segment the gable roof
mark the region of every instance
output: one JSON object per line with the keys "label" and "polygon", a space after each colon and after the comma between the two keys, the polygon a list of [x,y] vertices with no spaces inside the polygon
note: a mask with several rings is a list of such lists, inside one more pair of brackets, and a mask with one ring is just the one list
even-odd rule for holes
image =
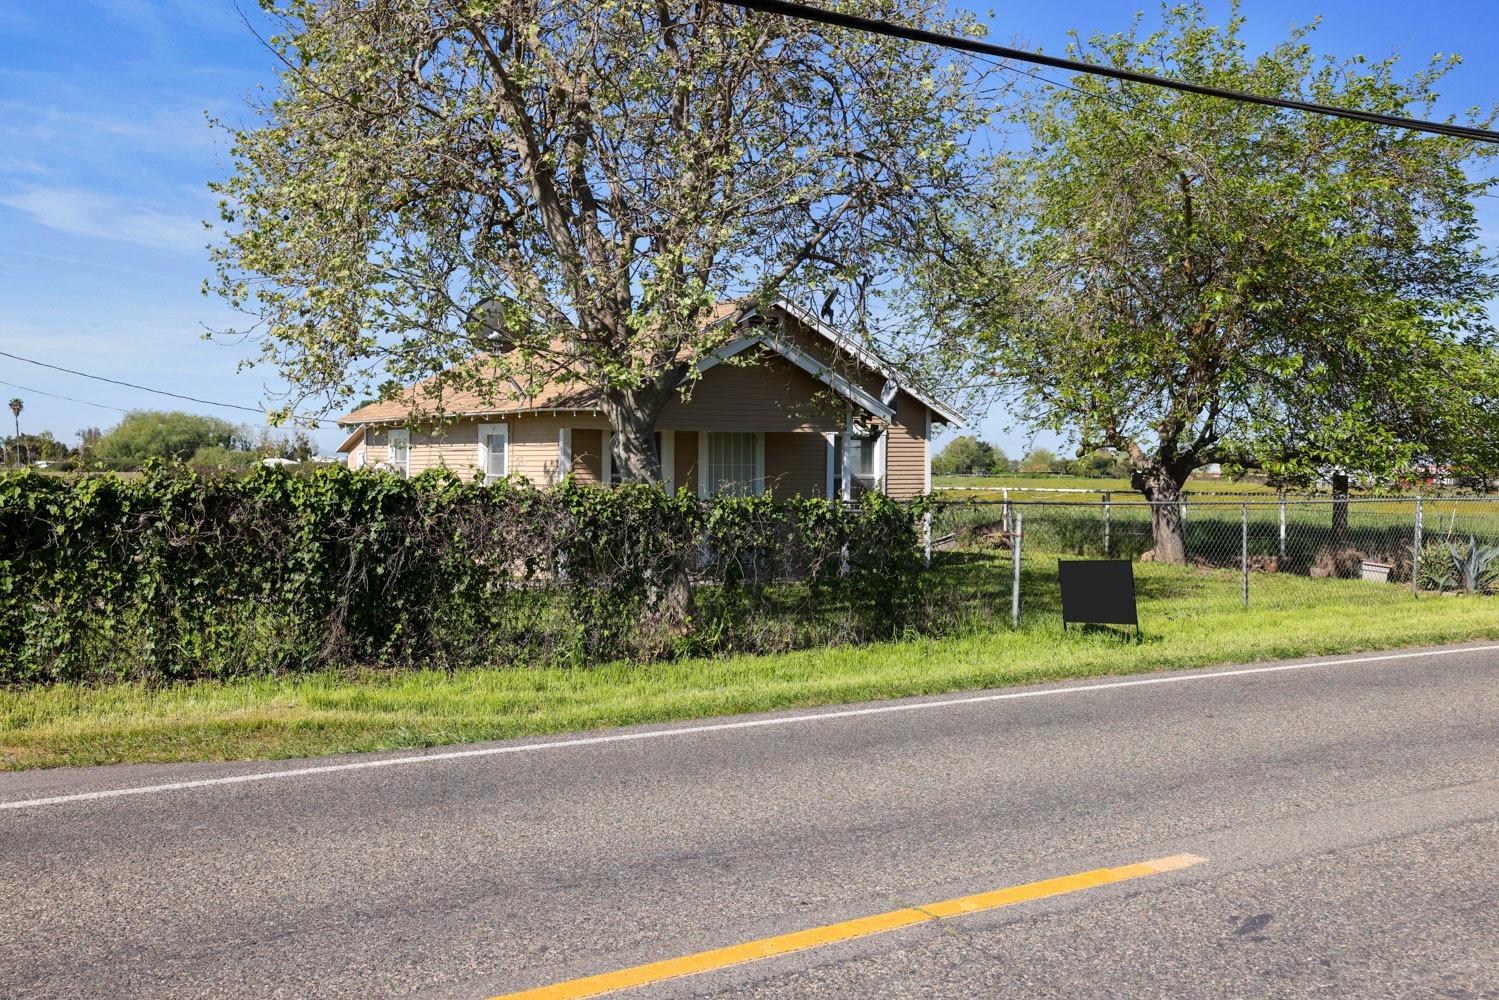
{"label": "gable roof", "polygon": [[955,427],[963,427],[965,422],[962,414],[953,407],[935,398],[919,386],[904,380],[890,364],[873,351],[825,323],[821,319],[786,299],[776,300],[775,306],[821,336],[838,349],[849,354],[868,368],[879,373],[903,391],[920,401],[945,421]]}
{"label": "gable roof", "polygon": [[[518,396],[508,399],[494,399],[492,395],[471,390],[449,390],[431,397],[427,394],[440,376],[432,376],[404,389],[397,398],[369,403],[336,420],[341,427],[402,423],[421,405],[439,404],[444,415],[460,417],[547,412],[600,412],[599,395],[595,390],[575,386],[543,385],[529,393],[512,380]],[[893,418],[893,408],[829,366],[779,336],[771,324],[761,324],[697,361],[699,373],[756,345],[765,346],[821,381],[836,393],[880,419]],[[780,311],[827,340],[834,348],[849,355],[857,364],[886,378],[887,384],[918,399],[944,421],[962,427],[963,419],[957,411],[914,386],[901,381],[894,369],[878,356],[785,299],[779,299],[769,308]],[[720,324],[734,317],[741,307],[738,303],[726,302],[714,306],[706,325]],[[739,317],[741,323],[760,316],[762,311],[752,308]]]}

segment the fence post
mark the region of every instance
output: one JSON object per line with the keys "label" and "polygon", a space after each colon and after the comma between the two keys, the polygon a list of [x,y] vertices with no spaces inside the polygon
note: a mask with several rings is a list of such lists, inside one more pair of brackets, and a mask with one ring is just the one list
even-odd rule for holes
{"label": "fence post", "polygon": [[1010,499],[1010,492],[1008,488],[1002,488],[1003,509],[1002,522],[1002,528],[1005,533],[1012,533],[1014,529],[1012,509]]}
{"label": "fence post", "polygon": [[1021,604],[1021,568],[1023,529],[1023,511],[1016,510],[1014,514],[1014,530],[1011,535],[1012,541],[1012,605],[1011,609],[1012,627],[1018,628]]}
{"label": "fence post", "polygon": [[924,567],[930,567],[932,558],[932,514],[928,511],[923,514],[923,563]]}
{"label": "fence post", "polygon": [[1242,586],[1242,604],[1247,609],[1249,601],[1249,579],[1247,502],[1241,504],[1241,564]]}
{"label": "fence post", "polygon": [[1411,580],[1413,597],[1419,597],[1419,580],[1420,564],[1423,546],[1424,512],[1423,498],[1418,494],[1415,500]]}
{"label": "fence post", "polygon": [[1279,497],[1279,558],[1283,560],[1286,555],[1286,494],[1282,491]]}
{"label": "fence post", "polygon": [[1105,558],[1109,558],[1111,554],[1111,491],[1104,491],[1102,495],[1103,499],[1104,529],[1104,540],[1103,549]]}

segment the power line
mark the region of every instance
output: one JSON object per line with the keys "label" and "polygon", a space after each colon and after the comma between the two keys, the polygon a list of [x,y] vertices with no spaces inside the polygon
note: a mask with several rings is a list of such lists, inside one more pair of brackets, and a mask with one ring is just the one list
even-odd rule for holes
{"label": "power line", "polygon": [[0,384],[10,388],[34,394],[75,403],[121,412],[129,412],[127,409],[57,394],[46,391],[4,381],[0,381]]}
{"label": "power line", "polygon": [[1355,120],[1373,124],[1489,143],[1499,143],[1499,132],[1480,128],[1338,107],[1193,83],[1153,74],[1027,51],[948,34],[896,24],[868,17],[823,9],[785,0],[717,0],[723,4],[765,13],[931,44],[976,54],[992,56],[1125,81],[1162,87],[1205,96]]}
{"label": "power line", "polygon": [[[145,386],[72,369],[0,350],[0,355],[30,364],[98,381],[196,403],[248,412],[263,416],[268,412],[264,409],[237,404],[204,399]],[[315,422],[321,418],[315,416],[295,413],[291,415],[298,419]]]}

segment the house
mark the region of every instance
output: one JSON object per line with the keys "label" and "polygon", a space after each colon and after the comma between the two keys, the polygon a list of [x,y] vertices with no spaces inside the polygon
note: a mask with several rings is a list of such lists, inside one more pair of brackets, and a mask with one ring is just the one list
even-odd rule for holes
{"label": "house", "polygon": [[[667,488],[686,488],[704,499],[727,492],[852,498],[865,490],[880,490],[897,499],[909,499],[930,490],[930,443],[934,424],[962,425],[958,411],[904,380],[881,358],[784,299],[741,318],[737,336],[697,362],[699,376],[686,393],[674,395],[657,420],[658,447]],[[543,385],[512,399],[482,401],[472,392],[453,391],[440,399],[445,425],[429,434],[412,428],[412,411],[436,408],[421,391],[430,381],[408,388],[399,398],[367,404],[337,421],[350,432],[339,449],[351,468],[383,467],[408,476],[436,467],[493,479],[517,474],[541,485],[555,483],[568,473],[584,483],[618,483],[611,450],[612,431],[592,391],[572,386]],[[720,323],[734,310],[719,309]]]}

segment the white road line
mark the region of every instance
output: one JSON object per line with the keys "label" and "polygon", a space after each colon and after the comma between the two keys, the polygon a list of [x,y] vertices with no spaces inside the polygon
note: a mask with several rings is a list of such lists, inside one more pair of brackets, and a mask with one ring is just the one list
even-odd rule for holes
{"label": "white road line", "polygon": [[1312,661],[1167,676],[1157,676],[1048,689],[1011,692],[760,719],[595,736],[528,744],[503,746],[324,765],[96,791],[34,799],[0,802],[0,810],[31,808],[68,803],[359,770],[636,741],[706,733],[750,729],[865,716],[963,706],[1018,699],[1056,696],[1139,686],[1189,682],[1313,668],[1470,653],[1499,652],[1499,645],[1479,646]]}

